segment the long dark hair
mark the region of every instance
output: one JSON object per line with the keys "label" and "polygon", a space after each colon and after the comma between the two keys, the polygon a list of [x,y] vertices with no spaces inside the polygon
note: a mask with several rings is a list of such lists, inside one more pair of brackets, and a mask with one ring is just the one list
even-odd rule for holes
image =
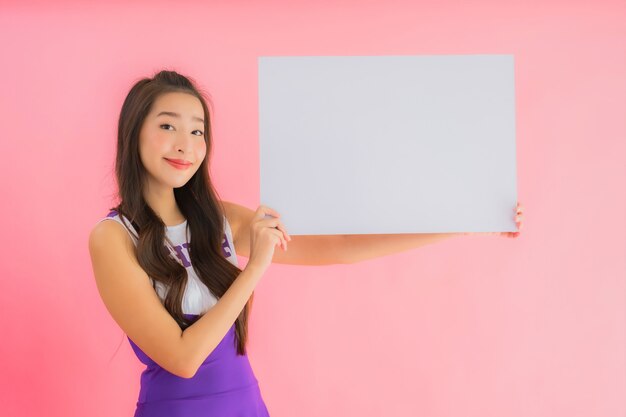
{"label": "long dark hair", "polygon": [[[212,147],[212,140],[210,116],[204,92],[196,86],[195,81],[174,71],[162,70],[150,78],[143,78],[136,82],[130,90],[123,104],[119,118],[115,171],[118,188],[119,204],[112,208],[134,225],[139,236],[136,248],[136,253],[139,264],[154,281],[155,291],[157,281],[163,283],[168,290],[163,305],[183,330],[194,322],[185,317],[182,311],[182,300],[188,277],[184,266],[171,257],[165,245],[165,224],[146,202],[143,196],[143,186],[147,173],[140,159],[139,150],[139,132],[156,99],[163,94],[171,92],[183,92],[197,97],[202,104],[204,115],[204,137],[207,149],[206,156],[197,171],[185,185],[174,189],[175,200],[181,212],[187,220],[190,238],[188,250],[192,266],[199,278],[218,300],[225,293],[242,270],[224,258],[222,250],[224,231],[224,209],[210,180],[208,173],[208,162]],[[247,326],[254,293],[250,298],[235,322],[238,355],[246,354]]]}

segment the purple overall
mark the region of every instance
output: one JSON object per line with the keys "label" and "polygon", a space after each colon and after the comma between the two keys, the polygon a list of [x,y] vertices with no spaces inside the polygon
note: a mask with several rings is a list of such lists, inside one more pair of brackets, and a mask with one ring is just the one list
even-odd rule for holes
{"label": "purple overall", "polygon": [[[205,360],[192,378],[188,379],[174,375],[159,366],[143,352],[129,339],[131,345],[140,361],[148,366],[141,375],[141,387],[134,417],[253,417],[269,417],[269,413],[262,398],[257,380],[250,365],[247,355],[237,355],[235,343],[235,328],[234,323],[224,338]],[[196,319],[200,316],[186,315],[190,319]]]}

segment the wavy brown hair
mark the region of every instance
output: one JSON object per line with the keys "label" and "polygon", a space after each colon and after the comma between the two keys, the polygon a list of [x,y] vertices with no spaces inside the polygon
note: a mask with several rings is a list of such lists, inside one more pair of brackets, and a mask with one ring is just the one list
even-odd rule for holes
{"label": "wavy brown hair", "polygon": [[[147,173],[140,159],[139,150],[139,132],[156,99],[163,94],[171,92],[183,92],[198,98],[202,104],[204,115],[204,137],[207,149],[206,156],[197,171],[185,185],[174,189],[175,200],[181,212],[187,220],[189,236],[189,254],[191,263],[199,278],[219,300],[242,271],[224,257],[222,250],[224,232],[224,210],[208,174],[208,162],[212,148],[211,120],[205,92],[197,87],[195,81],[174,71],[163,70],[148,78],[141,79],[134,84],[125,99],[119,116],[115,172],[118,188],[119,205],[111,208],[127,219],[138,231],[138,240],[135,251],[139,264],[153,281],[156,290],[156,281],[163,283],[168,290],[163,305],[183,330],[193,323],[182,313],[182,300],[188,278],[186,269],[171,256],[165,245],[165,224],[146,202],[143,196],[143,186]],[[254,293],[250,298],[235,322],[237,351],[240,356],[246,353],[248,318]]]}

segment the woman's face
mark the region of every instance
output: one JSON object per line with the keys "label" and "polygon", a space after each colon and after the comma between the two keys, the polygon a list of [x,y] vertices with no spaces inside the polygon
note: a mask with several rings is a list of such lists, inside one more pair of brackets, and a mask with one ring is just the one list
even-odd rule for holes
{"label": "woman's face", "polygon": [[199,99],[187,93],[171,92],[159,96],[155,101],[150,112],[146,117],[140,131],[139,138],[139,152],[142,163],[148,174],[148,186],[152,189],[181,187],[195,174],[206,154],[206,145],[204,137],[204,114],[202,105]]}

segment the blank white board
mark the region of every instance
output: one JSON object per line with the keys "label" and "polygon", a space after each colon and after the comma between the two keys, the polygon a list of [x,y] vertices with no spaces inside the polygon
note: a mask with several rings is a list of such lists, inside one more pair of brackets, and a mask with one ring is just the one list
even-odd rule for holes
{"label": "blank white board", "polygon": [[258,56],[259,105],[260,203],[276,209],[291,235],[481,232],[517,231],[514,219],[517,201],[515,129],[514,55],[413,55],[405,56]]}

